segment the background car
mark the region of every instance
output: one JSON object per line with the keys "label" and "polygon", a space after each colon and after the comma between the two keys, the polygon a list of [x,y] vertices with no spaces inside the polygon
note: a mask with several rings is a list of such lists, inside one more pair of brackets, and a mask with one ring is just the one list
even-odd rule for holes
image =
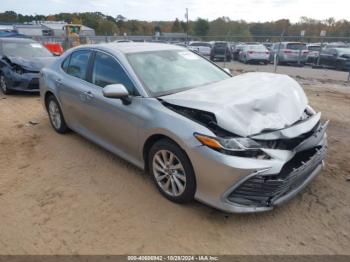
{"label": "background car", "polygon": [[305,64],[306,62],[307,56],[309,52],[307,48],[306,44],[298,42],[283,42],[279,43],[275,43],[272,47],[270,51],[270,61],[273,62],[274,60],[274,56],[276,53],[277,57],[277,60],[278,64],[295,64],[300,62],[300,64]]}
{"label": "background car", "polygon": [[239,55],[241,51],[242,51],[245,44],[239,44],[235,45],[232,55],[233,60],[238,61],[239,59]]}
{"label": "background car", "polygon": [[262,63],[267,64],[270,62],[269,59],[270,53],[267,48],[263,45],[245,45],[239,55],[239,60],[244,63],[254,63],[252,62],[258,63]]}
{"label": "background car", "polygon": [[265,43],[261,43],[269,50],[272,48],[273,44],[274,43],[268,42],[263,42]]}
{"label": "background car", "polygon": [[321,44],[309,44],[308,43],[307,48],[309,52],[306,59],[306,63],[311,64],[315,64],[317,63],[321,48]]}
{"label": "background car", "polygon": [[347,44],[343,42],[332,42],[330,43],[326,43],[322,48],[322,49],[337,48],[350,48],[350,46]]}
{"label": "background car", "polygon": [[193,51],[197,52],[202,55],[205,56],[210,56],[211,51],[212,47],[212,45],[210,43],[206,42],[190,42],[188,46],[189,49]]}
{"label": "background car", "polygon": [[42,68],[52,62],[54,58],[52,54],[43,46],[39,43],[30,39],[16,38],[0,38],[0,87],[3,93],[8,94],[12,91],[37,92],[39,91],[39,73]]}
{"label": "background car", "polygon": [[228,42],[218,41],[219,42],[214,42],[213,46],[211,50],[210,56],[210,60],[215,61],[213,60],[230,61],[232,60],[232,55],[230,46]]}
{"label": "background car", "polygon": [[327,67],[331,67],[336,69],[339,70],[345,70],[349,71],[350,69],[350,48],[327,48],[321,51],[320,58],[319,64]]}

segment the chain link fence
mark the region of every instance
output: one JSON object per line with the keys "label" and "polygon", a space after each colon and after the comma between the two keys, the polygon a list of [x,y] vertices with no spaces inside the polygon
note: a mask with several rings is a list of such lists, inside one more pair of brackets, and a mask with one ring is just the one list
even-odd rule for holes
{"label": "chain link fence", "polygon": [[[78,44],[90,44],[105,43],[124,40],[129,40],[137,42],[166,42],[171,43],[191,41],[225,41],[234,43],[247,42],[259,42],[263,43],[268,42],[275,43],[273,42],[294,41],[298,41],[306,43],[324,43],[339,42],[350,43],[350,37],[321,37],[307,36],[303,37],[299,36],[279,36],[263,35],[255,36],[233,35],[202,36],[193,36],[189,35],[186,39],[185,37],[180,38],[176,37],[150,36],[80,36]],[[70,48],[76,45],[77,39],[73,37],[64,37],[42,36],[31,37],[35,40],[42,43],[52,42],[61,44],[65,50]]]}

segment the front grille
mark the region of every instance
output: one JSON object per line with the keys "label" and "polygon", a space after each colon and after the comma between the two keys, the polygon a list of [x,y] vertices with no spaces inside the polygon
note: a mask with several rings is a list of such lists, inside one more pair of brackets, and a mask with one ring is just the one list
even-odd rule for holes
{"label": "front grille", "polygon": [[280,173],[276,175],[263,176],[258,174],[246,180],[233,190],[228,197],[229,201],[240,205],[260,207],[265,206],[271,206],[273,201],[285,195],[292,190],[300,186],[309,176],[316,167],[320,164],[324,157],[326,149],[326,145],[322,147],[317,147],[297,153],[282,169]]}
{"label": "front grille", "polygon": [[37,78],[33,78],[35,79],[32,79],[28,85],[28,89],[32,90],[39,89],[39,79]]}

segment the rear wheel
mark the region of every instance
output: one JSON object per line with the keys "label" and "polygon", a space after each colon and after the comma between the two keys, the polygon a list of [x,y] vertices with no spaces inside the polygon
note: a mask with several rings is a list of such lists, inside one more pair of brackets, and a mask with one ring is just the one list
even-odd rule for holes
{"label": "rear wheel", "polygon": [[150,150],[148,159],[151,174],[156,185],[161,194],[171,201],[179,203],[185,203],[193,200],[196,188],[195,175],[191,164],[185,152],[177,145],[169,139],[161,139],[154,144]]}
{"label": "rear wheel", "polygon": [[341,71],[343,70],[342,65],[338,60],[335,64],[335,69]]}
{"label": "rear wheel", "polygon": [[55,131],[61,134],[66,133],[70,130],[69,129],[64,119],[61,109],[57,100],[53,95],[52,95],[47,98],[46,105],[49,116],[50,122]]}
{"label": "rear wheel", "polygon": [[3,93],[7,95],[11,93],[11,90],[8,89],[8,85],[6,81],[5,77],[1,71],[0,74],[0,88]]}

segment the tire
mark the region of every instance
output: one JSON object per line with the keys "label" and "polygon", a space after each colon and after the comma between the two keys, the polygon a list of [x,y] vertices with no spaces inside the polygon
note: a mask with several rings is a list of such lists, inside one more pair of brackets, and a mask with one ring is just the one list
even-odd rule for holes
{"label": "tire", "polygon": [[338,60],[335,64],[335,69],[339,71],[344,71],[342,66],[340,62]]}
{"label": "tire", "polygon": [[8,87],[8,85],[5,78],[4,74],[1,71],[0,73],[0,88],[3,93],[3,94],[8,95],[12,92],[11,91]]}
{"label": "tire", "polygon": [[244,64],[248,64],[247,58],[245,57],[244,56],[243,62]]}
{"label": "tire", "polygon": [[[168,139],[161,139],[154,144],[149,151],[148,162],[153,180],[161,194],[171,201],[178,203],[187,203],[193,201],[196,188],[196,184],[195,175],[190,161],[185,152],[175,143]],[[172,159],[171,163],[168,162]]]}
{"label": "tire", "polygon": [[70,129],[67,126],[63,116],[62,111],[56,98],[52,95],[51,95],[47,98],[46,103],[47,111],[48,113],[51,125],[56,132],[62,134],[69,132]]}

